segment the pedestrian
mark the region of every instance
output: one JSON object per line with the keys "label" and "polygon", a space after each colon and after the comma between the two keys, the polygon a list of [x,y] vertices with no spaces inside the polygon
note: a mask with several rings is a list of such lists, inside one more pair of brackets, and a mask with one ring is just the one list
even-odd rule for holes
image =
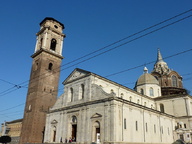
{"label": "pedestrian", "polygon": [[68,143],[68,141],[66,137],[65,139],[65,143]]}
{"label": "pedestrian", "polygon": [[71,136],[69,139],[69,143],[73,142],[72,141]]}
{"label": "pedestrian", "polygon": [[72,141],[75,142],[75,137],[73,137]]}

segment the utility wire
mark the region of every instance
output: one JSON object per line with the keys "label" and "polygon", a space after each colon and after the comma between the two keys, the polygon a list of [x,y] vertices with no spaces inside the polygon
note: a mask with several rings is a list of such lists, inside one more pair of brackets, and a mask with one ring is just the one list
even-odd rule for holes
{"label": "utility wire", "polygon": [[188,74],[184,74],[181,76],[192,75],[192,73],[186,73]]}
{"label": "utility wire", "polygon": [[[79,62],[65,68],[64,68],[60,70],[62,71],[69,68],[84,62],[94,58],[98,56],[108,52],[116,49],[120,47],[136,40],[146,36],[160,30],[165,28],[169,26],[179,22],[183,20],[191,17],[192,15],[188,15],[190,16],[187,16],[183,18],[171,23],[166,25],[154,30],[142,35],[137,37],[133,39],[123,43],[119,45],[109,49],[105,51],[95,55]],[[142,64],[144,65],[137,66],[131,69],[134,69],[145,65],[147,64]],[[148,62],[150,63],[146,63],[149,64],[154,62]],[[191,49],[187,50],[187,51],[191,51]],[[107,75],[109,76],[105,76],[108,77],[112,75]],[[185,52],[185,51],[183,52],[184,54]]]}
{"label": "utility wire", "polygon": [[[108,77],[123,73],[134,69],[148,65],[157,62],[155,61],[157,60],[153,61],[140,65],[127,69],[114,73],[106,76],[104,77]],[[167,59],[178,55],[192,51],[192,49],[189,49],[184,51],[168,56],[163,58],[163,59]]]}
{"label": "utility wire", "polygon": [[14,84],[5,80],[1,79],[0,80],[1,81],[7,83],[11,85],[15,85],[14,86],[17,84]]}
{"label": "utility wire", "polygon": [[[112,74],[104,77],[104,78],[118,74],[128,71],[138,68],[142,66],[145,66],[150,64],[156,62],[156,60],[154,61],[148,62],[134,67],[121,71],[117,73]],[[172,58],[172,57],[180,55],[188,52],[192,51],[192,49],[188,49],[190,50],[186,50],[172,55],[165,57],[164,59]],[[0,111],[1,112],[2,112],[12,109],[16,109],[14,108],[19,107],[25,104],[26,103],[21,103],[21,104],[8,108]],[[125,84],[123,85],[132,84],[135,82],[132,82],[130,83]],[[31,99],[31,101],[35,99],[38,99],[38,97]],[[46,96],[47,94],[46,93],[42,96]],[[189,74],[191,74],[190,72]]]}
{"label": "utility wire", "polygon": [[101,55],[116,49],[120,47],[136,40],[146,36],[153,33],[165,28],[172,25],[177,23],[181,21],[191,17],[192,15],[188,15],[190,16],[187,16],[183,18],[178,20],[166,25],[151,31],[147,33],[137,37],[133,39],[123,43],[119,45],[109,49],[105,51],[95,55],[86,59],[76,63],[60,70],[61,71],[57,71],[59,72],[69,68],[75,66],[79,64],[87,61]]}
{"label": "utility wire", "polygon": [[17,107],[19,107],[23,105],[25,105],[25,103],[21,103],[21,104],[8,108],[0,111],[1,112],[7,111],[8,110],[13,109]]}
{"label": "utility wire", "polygon": [[[21,104],[8,108],[4,109],[5,110],[0,110],[0,112],[2,112],[12,109],[14,109],[23,105],[25,105],[25,103],[21,103]],[[50,92],[48,92],[44,91],[44,95],[43,93],[42,97],[47,96],[47,94],[50,94]],[[34,100],[36,100],[40,97],[35,97],[31,99],[28,101],[30,102]],[[52,93],[54,92],[56,91],[52,91]]]}
{"label": "utility wire", "polygon": [[[67,67],[62,69],[56,72],[59,72],[74,66],[89,60],[105,53],[111,51],[120,47],[131,42],[136,40],[153,33],[169,26],[174,24],[191,17],[192,15],[188,15],[190,16],[187,16],[183,18],[171,23],[161,27],[152,31],[142,35],[129,41],[125,42],[124,43],[109,49],[105,51],[95,55],[79,62]],[[111,44],[97,50],[81,57],[74,60],[55,69],[59,69],[64,66],[72,63],[81,59],[83,59],[83,58],[93,54],[97,52],[107,48],[126,39],[127,39],[141,33],[154,27],[166,22],[175,18],[182,15],[187,13],[191,11],[192,11],[192,9],[189,10],[175,16],[165,20],[159,23],[149,27],[145,29],[131,35],[115,42]],[[29,82],[29,80],[26,81],[18,85],[19,87],[20,88],[25,86],[27,85],[21,86],[21,85],[27,82]],[[15,90],[9,91],[11,92],[16,90],[18,89],[13,89]],[[43,75],[46,75],[44,74],[41,75],[37,77],[39,77]],[[11,89],[14,88],[13,86]],[[10,92],[6,93],[7,94]],[[1,94],[0,96],[2,96]]]}
{"label": "utility wire", "polygon": [[178,17],[192,11],[192,9],[190,9],[184,12],[174,16],[158,23],[148,27],[142,30],[128,36],[112,43],[113,44],[110,44],[99,49],[85,55],[76,59],[61,66],[62,67],[66,65],[70,64],[86,57],[90,55],[95,54],[95,53],[107,48],[116,44],[127,39],[139,34],[144,32],[148,30],[153,28],[162,24]]}
{"label": "utility wire", "polygon": [[0,81],[7,83],[11,85],[15,85],[14,86],[2,92],[0,92],[0,95],[5,93],[13,88],[15,88],[15,87],[19,89],[20,87],[21,89],[21,86],[10,82],[2,79],[0,79]]}

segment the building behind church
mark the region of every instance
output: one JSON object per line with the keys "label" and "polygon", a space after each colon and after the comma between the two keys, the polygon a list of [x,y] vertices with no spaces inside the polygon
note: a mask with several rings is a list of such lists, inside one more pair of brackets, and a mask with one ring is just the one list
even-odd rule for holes
{"label": "building behind church", "polygon": [[141,76],[136,81],[134,89],[131,89],[94,73],[78,68],[74,69],[68,77],[63,81],[64,87],[64,93],[56,100],[58,88],[59,71],[57,68],[61,65],[63,40],[65,36],[62,32],[64,25],[53,18],[45,18],[40,24],[40,30],[37,34],[37,42],[34,53],[32,56],[33,60],[30,80],[20,138],[20,144],[27,143],[63,143],[71,141],[75,143],[82,144],[98,143],[105,144],[161,144],[172,144],[176,139],[181,139],[187,142],[192,142],[192,98],[183,87],[182,82],[182,77],[175,71],[171,70],[163,59],[159,49],[157,53],[157,60],[154,65],[154,69],[149,73],[147,68],[145,67]]}
{"label": "building behind church", "polygon": [[1,126],[0,136],[6,136],[4,135],[9,136],[11,137],[11,141],[10,144],[18,144],[19,142],[20,135],[21,131],[22,123],[22,119],[18,119],[16,120],[15,120],[7,122],[2,123]]}

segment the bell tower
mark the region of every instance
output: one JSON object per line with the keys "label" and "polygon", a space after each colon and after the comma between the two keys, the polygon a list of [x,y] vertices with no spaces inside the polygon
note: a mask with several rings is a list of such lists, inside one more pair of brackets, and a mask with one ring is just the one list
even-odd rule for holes
{"label": "bell tower", "polygon": [[22,124],[22,128],[20,140],[20,144],[29,143],[41,143],[43,142],[45,123],[46,114],[49,108],[53,106],[56,101],[57,97],[59,79],[61,62],[63,58],[62,55],[63,40],[65,36],[62,32],[64,28],[64,25],[53,18],[47,17],[40,24],[40,30],[37,34],[37,39],[34,54],[31,56],[33,59],[30,78],[28,89],[27,97],[24,112],[24,116]]}

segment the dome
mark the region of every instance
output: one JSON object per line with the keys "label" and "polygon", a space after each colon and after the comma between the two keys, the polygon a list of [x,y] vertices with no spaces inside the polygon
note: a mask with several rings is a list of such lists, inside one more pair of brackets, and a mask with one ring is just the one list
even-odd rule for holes
{"label": "dome", "polygon": [[134,88],[137,92],[143,95],[145,95],[153,98],[161,96],[161,87],[159,85],[159,81],[152,75],[148,73],[148,70],[145,66],[144,70],[144,74],[141,75],[137,81]]}
{"label": "dome", "polygon": [[137,86],[145,84],[155,84],[159,85],[159,83],[155,77],[148,73],[144,73],[144,74],[140,76],[136,83],[136,87]]}

